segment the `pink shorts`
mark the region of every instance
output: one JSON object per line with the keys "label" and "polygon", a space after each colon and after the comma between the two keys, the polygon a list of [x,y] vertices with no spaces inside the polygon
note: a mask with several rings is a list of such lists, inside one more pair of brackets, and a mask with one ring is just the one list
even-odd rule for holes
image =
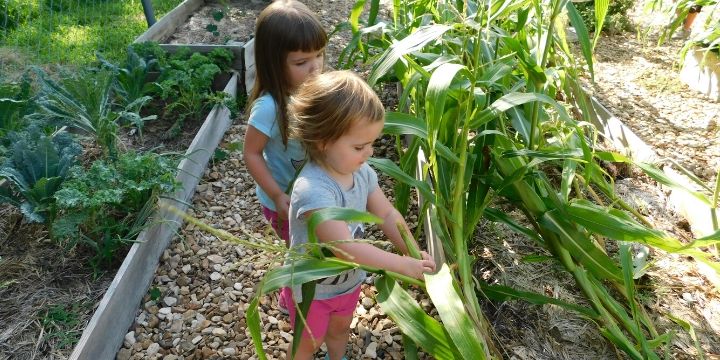
{"label": "pink shorts", "polygon": [[278,213],[264,206],[263,207],[263,214],[270,223],[272,227],[276,232],[280,238],[289,243],[289,225],[288,220],[280,221],[278,217]]}
{"label": "pink shorts", "polygon": [[[317,339],[323,339],[327,331],[331,316],[349,316],[353,315],[355,309],[359,298],[361,287],[358,285],[356,289],[350,293],[323,300],[312,300],[306,321],[306,326],[310,328],[313,337]],[[292,296],[292,288],[286,287],[281,289],[281,297],[283,297],[288,307],[290,321],[293,328],[295,327],[296,304]],[[303,332],[303,337],[310,338],[310,333],[308,333],[306,328]]]}

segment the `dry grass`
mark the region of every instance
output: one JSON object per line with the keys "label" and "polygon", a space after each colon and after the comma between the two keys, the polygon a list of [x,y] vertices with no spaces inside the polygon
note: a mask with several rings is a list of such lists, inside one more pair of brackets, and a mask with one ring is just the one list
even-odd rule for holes
{"label": "dry grass", "polygon": [[21,214],[15,209],[8,206],[0,206],[0,273],[0,358],[25,359],[53,358],[63,359],[68,357],[84,326],[112,278],[112,274],[106,274],[95,279],[91,270],[87,267],[84,255],[71,252],[65,252],[48,239],[43,225],[23,223]]}

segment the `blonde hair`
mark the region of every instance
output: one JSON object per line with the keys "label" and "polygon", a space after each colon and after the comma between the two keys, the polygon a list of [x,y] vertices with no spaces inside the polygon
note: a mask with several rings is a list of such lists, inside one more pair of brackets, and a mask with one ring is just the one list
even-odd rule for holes
{"label": "blonde hair", "polygon": [[332,71],[317,76],[305,82],[291,98],[288,108],[288,112],[291,119],[290,128],[290,136],[297,139],[304,146],[310,160],[322,163],[324,158],[321,147],[335,141],[350,130],[351,126],[359,121],[367,121],[373,123],[384,120],[384,107],[376,94],[366,82],[350,71]]}
{"label": "blonde hair", "polygon": [[[287,65],[287,57],[290,52],[297,51],[309,52],[321,50],[327,45],[328,37],[316,14],[299,1],[291,0],[276,0],[266,7],[260,14],[257,20],[255,32],[255,53],[256,81],[248,103],[253,104],[256,99],[266,92],[272,96],[277,105],[277,120],[283,143],[287,145],[288,133],[287,100],[290,94],[290,86]],[[252,105],[247,108],[250,111]]]}

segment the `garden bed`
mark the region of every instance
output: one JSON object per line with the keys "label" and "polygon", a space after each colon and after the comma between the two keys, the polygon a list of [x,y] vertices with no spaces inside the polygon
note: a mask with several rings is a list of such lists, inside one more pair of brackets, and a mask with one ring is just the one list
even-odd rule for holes
{"label": "garden bed", "polygon": [[[112,258],[113,262],[94,270],[88,264],[95,254],[85,251],[76,250],[69,252],[50,238],[45,226],[26,222],[19,210],[3,204],[0,225],[0,290],[2,308],[0,334],[0,358],[32,358],[37,356],[46,357],[67,358],[97,307],[111,306],[105,301],[98,305],[99,298],[121,285],[112,282],[115,271],[123,260],[128,250],[121,250]],[[187,196],[193,189],[208,160],[213,154],[214,148],[231,121],[229,111],[222,106],[211,111],[208,120],[188,120],[183,128],[183,135],[169,140],[161,140],[161,131],[154,137],[152,126],[163,129],[163,122],[154,123],[142,137],[125,132],[120,133],[120,148],[127,149],[187,153],[179,168],[178,179],[184,187],[176,195],[181,207]],[[218,81],[223,82],[222,88],[234,98],[238,76],[227,77],[219,76]],[[84,161],[97,157],[103,151],[90,141],[85,143],[86,149]],[[161,244],[159,237],[153,236],[150,242],[140,238],[137,247]],[[168,229],[173,222],[156,216],[154,220],[164,229]],[[106,356],[86,352],[76,358],[105,358]],[[127,302],[132,296],[132,291],[123,291],[125,297],[117,297],[116,301]],[[105,346],[110,344],[104,339],[93,341],[92,346]],[[121,321],[120,313],[111,313],[112,322]],[[208,133],[215,137],[215,145],[208,139]],[[142,265],[141,274],[147,273]],[[106,293],[109,284],[111,290]],[[159,254],[154,257],[156,262]],[[138,278],[130,280],[137,282]]]}

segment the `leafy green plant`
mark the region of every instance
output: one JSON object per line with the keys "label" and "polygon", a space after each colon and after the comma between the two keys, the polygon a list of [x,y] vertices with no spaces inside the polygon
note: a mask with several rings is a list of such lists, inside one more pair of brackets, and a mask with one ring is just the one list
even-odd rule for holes
{"label": "leafy green plant", "polygon": [[[609,33],[620,33],[632,30],[633,26],[629,13],[633,8],[635,4],[635,0],[614,0],[608,2],[607,12],[602,30]],[[597,21],[596,16],[596,3],[601,3],[601,1],[590,0],[588,1],[578,2],[574,4],[587,27],[590,32],[595,31]]]}
{"label": "leafy green plant", "polygon": [[122,153],[115,163],[97,159],[87,170],[79,166],[72,167],[69,178],[55,195],[59,214],[52,226],[52,237],[69,248],[82,245],[92,250],[95,254],[91,259],[91,265],[97,269],[111,262],[116,251],[132,241],[147,224],[147,219],[154,209],[159,195],[174,191],[177,185],[175,178],[175,161],[168,157],[151,153],[142,154],[133,152]]}
{"label": "leafy green plant", "polygon": [[118,66],[108,61],[98,54],[98,58],[105,68],[113,72],[115,76],[115,92],[120,101],[120,106],[126,106],[150,94],[153,90],[153,83],[147,81],[149,74],[153,71],[159,71],[158,61],[152,58],[148,60],[138,55],[131,46],[128,50],[127,58],[123,67]]}
{"label": "leafy green plant", "polygon": [[62,349],[72,348],[78,341],[82,333],[80,313],[89,306],[85,303],[74,303],[70,305],[59,304],[48,307],[40,318],[40,322],[45,332],[44,341],[57,341],[56,347]]}
{"label": "leafy green plant", "polygon": [[[31,86],[31,81],[29,76],[26,72],[19,83],[4,83],[0,84],[0,140],[10,131],[18,131],[27,125],[23,118],[33,110],[33,96]],[[0,155],[3,153],[0,150]]]}
{"label": "leafy green plant", "polygon": [[0,168],[0,178],[5,179],[10,183],[11,187],[0,187],[0,203],[8,203],[21,209],[22,213],[31,222],[47,222],[52,220],[56,211],[54,195],[60,188],[65,180],[69,170],[82,150],[69,134],[63,132],[53,135],[47,135],[37,126],[30,126],[25,131],[18,133],[11,133],[4,141],[9,149],[5,163]]}
{"label": "leafy green plant", "polygon": [[171,57],[166,68],[163,69],[157,84],[160,90],[160,97],[170,102],[165,109],[165,118],[175,118],[174,123],[165,136],[170,138],[178,135],[185,120],[189,118],[194,119],[216,104],[225,104],[233,100],[223,92],[212,92],[211,85],[216,75],[220,74],[223,69],[228,69],[233,57],[232,53],[225,49],[215,49],[207,55],[196,53],[189,54],[189,49],[186,48],[178,52]]}
{"label": "leafy green plant", "polygon": [[131,123],[141,128],[144,121],[154,119],[156,116],[140,117],[139,110],[151,97],[141,97],[126,105],[123,110],[115,111],[112,94],[115,77],[112,72],[106,70],[102,71],[85,70],[78,74],[68,76],[57,82],[52,79],[43,71],[36,68],[40,85],[37,103],[38,112],[30,117],[36,120],[77,129],[93,137],[112,159],[118,156],[117,142],[118,130],[124,123]]}

